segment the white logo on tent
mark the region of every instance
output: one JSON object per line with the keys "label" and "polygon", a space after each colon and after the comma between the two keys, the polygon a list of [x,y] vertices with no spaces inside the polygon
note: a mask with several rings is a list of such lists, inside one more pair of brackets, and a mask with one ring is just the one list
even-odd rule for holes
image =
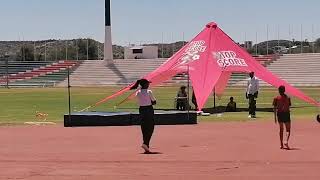
{"label": "white logo on tent", "polygon": [[199,60],[201,56],[199,53],[204,52],[206,50],[206,46],[204,46],[205,42],[206,41],[201,40],[199,41],[194,41],[190,43],[188,47],[183,54],[183,57],[181,58],[180,65],[183,64],[185,64],[194,61]]}
{"label": "white logo on tent", "polygon": [[217,52],[212,52],[213,58],[218,60],[217,61],[217,62],[220,67],[225,67],[223,68],[230,66],[248,66],[245,61],[244,59],[238,58],[235,52],[233,51],[221,51]]}

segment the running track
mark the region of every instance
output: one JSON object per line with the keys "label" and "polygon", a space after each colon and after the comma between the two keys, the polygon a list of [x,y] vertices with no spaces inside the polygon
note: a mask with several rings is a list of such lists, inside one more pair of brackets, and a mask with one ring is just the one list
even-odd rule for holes
{"label": "running track", "polygon": [[0,127],[0,179],[43,180],[112,180],[119,179],[134,180],[174,180],[178,179],[189,180],[210,180],[214,179],[229,180],[233,179],[276,180],[284,179],[297,180],[320,180],[320,124],[313,121],[298,121],[293,123],[292,146],[293,150],[280,150],[278,140],[278,130],[276,125],[271,122],[264,121],[261,122],[201,123],[197,125],[177,126],[157,126],[152,142],[153,150],[160,153],[151,155],[141,154],[140,141],[140,130],[138,126],[122,127],[64,128],[60,126],[18,126]]}

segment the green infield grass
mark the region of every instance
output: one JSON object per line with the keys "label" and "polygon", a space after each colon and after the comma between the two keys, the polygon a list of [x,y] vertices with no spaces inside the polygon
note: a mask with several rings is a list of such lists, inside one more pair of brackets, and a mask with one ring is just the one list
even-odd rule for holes
{"label": "green infield grass", "polygon": [[[0,124],[22,124],[27,121],[37,121],[35,116],[37,111],[43,113],[48,114],[47,121],[63,122],[63,115],[68,113],[68,94],[66,88],[23,88],[9,89],[1,88],[0,91]],[[71,90],[71,110],[75,112],[83,109],[95,103],[101,99],[119,90],[122,87],[103,87],[83,88],[73,87]],[[134,99],[126,101],[115,108],[117,104],[127,98],[130,92],[96,107],[89,109],[89,111],[137,111],[137,106]],[[152,89],[157,99],[158,104],[154,107],[157,109],[174,109],[174,98],[179,87],[158,87]],[[319,109],[296,98],[292,98],[293,105],[292,114],[292,119],[303,119],[310,120],[314,119]],[[231,87],[226,89],[225,93],[220,97],[216,97],[216,106],[225,106],[232,95],[237,103],[237,107],[244,108],[248,106],[245,97],[245,88],[239,88]],[[247,112],[237,112],[233,113],[213,114],[209,116],[199,116],[199,121],[248,121]],[[273,97],[278,94],[275,88],[262,88],[259,92],[259,97],[257,100],[257,107],[271,108]],[[319,88],[299,88],[308,95],[318,100],[320,99]],[[258,120],[273,120],[273,113],[269,112],[257,112]],[[206,103],[206,107],[213,107],[213,95],[211,95]]]}

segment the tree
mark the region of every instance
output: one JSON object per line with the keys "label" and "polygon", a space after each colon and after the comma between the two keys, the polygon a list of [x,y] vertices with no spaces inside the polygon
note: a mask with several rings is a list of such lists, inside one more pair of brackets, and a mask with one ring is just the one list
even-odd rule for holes
{"label": "tree", "polygon": [[88,59],[98,59],[98,45],[95,40],[89,39],[79,39],[77,43],[78,48],[79,58],[80,60],[84,60],[87,59],[87,50],[88,52]]}
{"label": "tree", "polygon": [[34,57],[34,51],[32,46],[28,45],[26,46],[21,47],[19,52],[17,54],[17,60],[26,61],[31,61],[35,60]]}
{"label": "tree", "polygon": [[88,49],[89,59],[98,59],[98,51],[97,46],[94,40],[90,39],[89,38]]}
{"label": "tree", "polygon": [[320,47],[320,38],[318,38],[315,42],[315,46]]}

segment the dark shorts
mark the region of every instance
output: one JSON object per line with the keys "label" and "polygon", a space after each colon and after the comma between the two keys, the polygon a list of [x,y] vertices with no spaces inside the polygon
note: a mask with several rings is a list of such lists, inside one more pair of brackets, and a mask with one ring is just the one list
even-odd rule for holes
{"label": "dark shorts", "polygon": [[283,123],[291,122],[290,116],[290,112],[279,112],[277,113],[278,121],[278,122]]}

